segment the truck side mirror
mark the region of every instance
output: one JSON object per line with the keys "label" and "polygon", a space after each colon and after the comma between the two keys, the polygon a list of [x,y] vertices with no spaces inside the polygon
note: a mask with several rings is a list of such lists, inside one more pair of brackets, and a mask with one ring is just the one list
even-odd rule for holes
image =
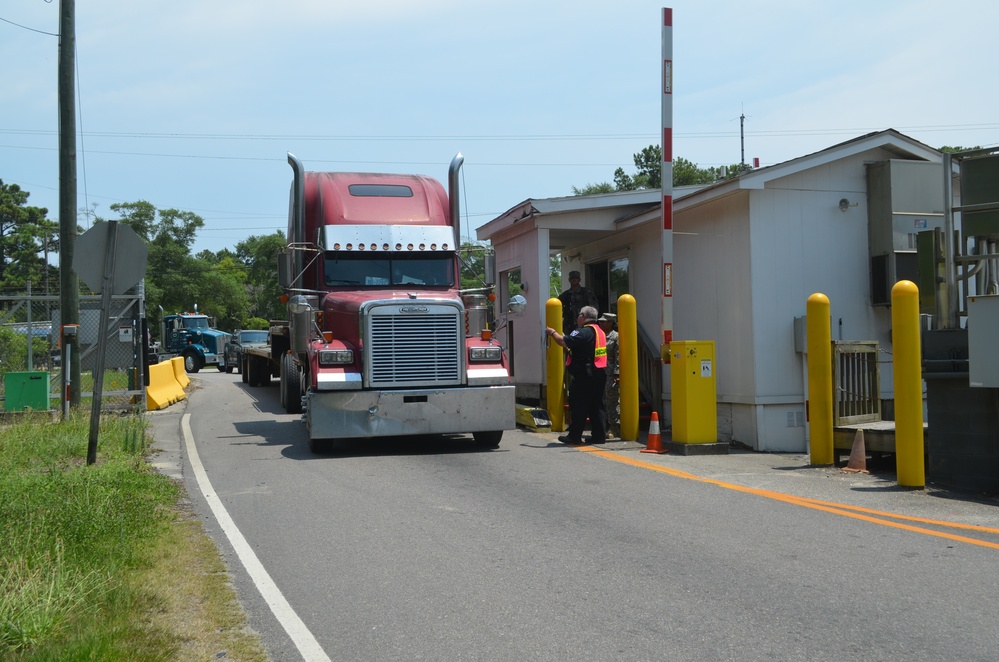
{"label": "truck side mirror", "polygon": [[288,288],[291,284],[291,268],[290,264],[291,258],[291,254],[284,249],[277,254],[277,270],[279,287]]}
{"label": "truck side mirror", "polygon": [[495,254],[489,253],[484,256],[484,277],[483,282],[487,285],[494,285],[496,280],[495,275]]}
{"label": "truck side mirror", "polygon": [[517,294],[509,299],[507,311],[508,313],[519,314],[523,312],[526,307],[527,301],[525,297],[519,294]]}

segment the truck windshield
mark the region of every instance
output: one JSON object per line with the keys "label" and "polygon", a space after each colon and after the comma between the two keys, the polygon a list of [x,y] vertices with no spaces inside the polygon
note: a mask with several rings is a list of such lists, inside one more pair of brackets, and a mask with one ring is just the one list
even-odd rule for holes
{"label": "truck windshield", "polygon": [[209,325],[207,317],[200,317],[196,318],[188,317],[184,317],[183,322],[184,328],[191,329],[208,329]]}
{"label": "truck windshield", "polygon": [[239,334],[238,340],[242,343],[265,343],[267,340],[269,331],[263,330],[242,330]]}
{"label": "truck windshield", "polygon": [[324,277],[326,286],[375,286],[418,285],[451,287],[454,283],[454,258],[452,254],[443,254],[432,256],[424,254],[419,255],[363,254],[359,253],[327,252],[324,261]]}

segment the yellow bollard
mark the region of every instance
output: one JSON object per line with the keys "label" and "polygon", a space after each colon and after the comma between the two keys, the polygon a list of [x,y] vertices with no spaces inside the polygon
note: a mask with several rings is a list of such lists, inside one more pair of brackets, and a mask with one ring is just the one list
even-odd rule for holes
{"label": "yellow bollard", "polygon": [[808,413],[810,437],[810,462],[813,466],[834,464],[833,421],[832,348],[830,303],[828,297],[820,293],[815,293],[808,298],[806,309],[807,356],[808,360]]}
{"label": "yellow bollard", "polygon": [[892,339],[894,360],[896,447],[896,464],[898,485],[905,487],[921,488],[925,487],[922,385],[918,288],[912,281],[902,280],[894,285],[891,292],[892,308]]}
{"label": "yellow bollard", "polygon": [[[563,385],[565,358],[563,348],[545,335],[546,348],[547,400],[548,412],[552,431],[561,432],[565,430],[564,423],[564,394]],[[562,302],[557,298],[550,298],[546,303],[546,326],[553,328],[560,332],[562,328]]]}
{"label": "yellow bollard", "polygon": [[637,441],[639,434],[638,352],[637,325],[637,308],[635,298],[629,294],[623,294],[617,299],[618,323],[620,414],[620,430],[622,440]]}

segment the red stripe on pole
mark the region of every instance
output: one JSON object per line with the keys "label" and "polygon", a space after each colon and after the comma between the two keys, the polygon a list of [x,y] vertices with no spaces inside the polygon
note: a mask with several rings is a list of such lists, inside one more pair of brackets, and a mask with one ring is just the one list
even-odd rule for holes
{"label": "red stripe on pole", "polygon": [[663,133],[662,151],[663,155],[663,162],[672,162],[673,158],[672,145],[672,127],[665,127]]}
{"label": "red stripe on pole", "polygon": [[663,332],[664,343],[668,343],[667,344],[672,342],[672,329],[668,329]]}
{"label": "red stripe on pole", "polygon": [[666,230],[672,230],[673,213],[672,212],[672,196],[664,196],[662,205],[663,229]]}
{"label": "red stripe on pole", "polygon": [[672,8],[664,8],[663,11],[664,22],[664,26],[668,27],[672,27]]}

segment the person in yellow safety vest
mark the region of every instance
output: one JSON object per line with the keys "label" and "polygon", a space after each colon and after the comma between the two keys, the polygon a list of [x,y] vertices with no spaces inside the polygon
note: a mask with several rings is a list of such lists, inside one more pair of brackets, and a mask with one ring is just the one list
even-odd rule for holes
{"label": "person in yellow safety vest", "polygon": [[545,333],[558,344],[568,350],[566,365],[571,378],[568,397],[570,420],[568,434],[559,437],[559,441],[568,444],[583,444],[582,435],[586,420],[590,419],[592,443],[598,444],[606,442],[606,413],[604,399],[607,359],[606,335],[597,323],[598,312],[593,306],[584,306],[579,313],[575,329],[566,336],[548,326]]}

